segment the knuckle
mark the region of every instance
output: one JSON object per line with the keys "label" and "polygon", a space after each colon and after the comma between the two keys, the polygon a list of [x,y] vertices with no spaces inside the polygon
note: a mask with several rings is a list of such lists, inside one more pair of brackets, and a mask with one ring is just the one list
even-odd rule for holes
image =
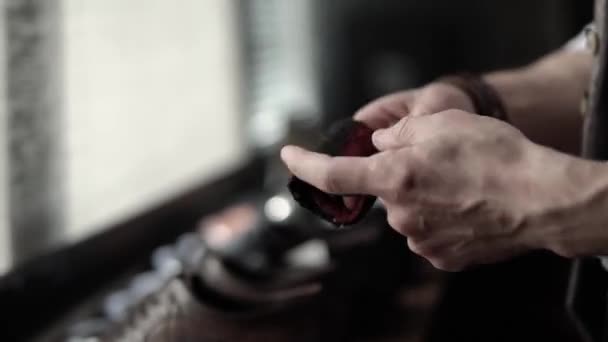
{"label": "knuckle", "polygon": [[402,196],[401,194],[401,190],[397,184],[397,182],[391,180],[387,182],[387,189],[385,189],[383,198],[390,203],[399,203]]}
{"label": "knuckle", "polygon": [[339,176],[337,173],[337,170],[334,164],[331,164],[328,171],[323,179],[322,185],[323,189],[321,190],[331,193],[340,193],[342,189]]}
{"label": "knuckle", "polygon": [[451,272],[458,272],[463,270],[465,266],[458,262],[444,258],[431,258],[433,259],[429,259],[429,262],[436,268],[444,271]]}
{"label": "knuckle", "polygon": [[378,170],[382,170],[382,172],[378,174],[385,178],[385,191],[387,199],[392,202],[397,202],[401,201],[404,194],[409,193],[416,187],[416,183],[418,173],[415,169],[415,164],[408,154],[402,153],[395,151],[386,154],[384,157],[384,163],[377,166]]}
{"label": "knuckle", "polygon": [[410,212],[403,210],[398,210],[390,212],[387,218],[388,222],[395,230],[403,235],[408,236],[415,235],[417,229],[416,224],[416,215]]}
{"label": "knuckle", "polygon": [[375,154],[368,158],[369,162],[365,165],[367,165],[367,172],[370,177],[380,177],[385,174],[390,166],[390,159],[387,158],[388,152],[383,153],[385,154]]}
{"label": "knuckle", "polygon": [[427,243],[426,244],[413,242],[413,245],[410,247],[413,247],[412,251],[417,254],[423,256],[427,258],[436,258],[440,256],[441,255],[438,249],[434,247]]}
{"label": "knuckle", "polygon": [[427,246],[429,245],[417,241],[411,238],[408,238],[408,246],[411,251],[416,254],[425,257],[430,258],[428,257],[433,257],[433,250]]}
{"label": "knuckle", "polygon": [[466,117],[470,115],[466,112],[459,109],[447,109],[433,116],[435,120],[432,122],[435,124],[444,127],[457,121],[459,121]]}
{"label": "knuckle", "polygon": [[451,117],[456,117],[464,115],[468,115],[468,113],[462,110],[458,109],[449,109],[443,112],[446,116]]}
{"label": "knuckle", "polygon": [[390,212],[389,212],[387,216],[387,221],[390,226],[394,229],[399,232],[401,232],[401,231],[400,227],[401,223],[396,215]]}
{"label": "knuckle", "polygon": [[420,249],[420,244],[414,241],[413,239],[409,238],[408,237],[407,242],[408,248],[414,253],[419,255],[423,255],[423,254]]}
{"label": "knuckle", "polygon": [[559,240],[561,241],[555,241],[553,242],[551,247],[550,248],[553,252],[562,257],[567,258],[573,258],[579,255],[569,246],[568,242]]}
{"label": "knuckle", "polygon": [[379,178],[383,179],[381,191],[381,197],[390,202],[396,202],[400,196],[399,183],[399,178],[400,176],[397,164],[397,153],[394,151],[386,151],[374,158],[374,162],[369,167],[373,169],[370,173]]}
{"label": "knuckle", "polygon": [[569,234],[564,234],[563,228],[562,230],[561,228],[556,231],[557,234],[553,233],[546,241],[546,248],[556,254],[562,257],[567,258],[572,258],[576,257],[580,255],[576,250],[572,242],[571,238]]}
{"label": "knuckle", "polygon": [[397,189],[399,189],[401,194],[402,192],[408,193],[412,191],[416,188],[416,174],[413,167],[407,167],[402,169],[397,179]]}
{"label": "knuckle", "polygon": [[394,136],[401,139],[404,139],[408,140],[408,139],[412,138],[413,134],[414,134],[413,123],[415,121],[415,117],[411,116],[406,116],[397,124]]}
{"label": "knuckle", "polygon": [[557,252],[557,254],[563,257],[568,259],[572,259],[578,256],[578,254],[568,249],[562,249]]}
{"label": "knuckle", "polygon": [[461,156],[462,150],[462,145],[456,140],[451,138],[447,138],[443,137],[429,144],[424,154],[426,161],[430,163],[434,163],[440,161],[450,161],[455,160]]}

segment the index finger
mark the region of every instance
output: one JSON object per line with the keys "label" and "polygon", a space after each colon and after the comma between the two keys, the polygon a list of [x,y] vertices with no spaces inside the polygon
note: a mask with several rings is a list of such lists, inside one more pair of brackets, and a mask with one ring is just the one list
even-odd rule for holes
{"label": "index finger", "polygon": [[382,177],[374,175],[373,162],[370,157],[333,157],[315,152],[311,152],[295,146],[285,146],[281,152],[281,157],[290,171],[297,177],[306,182],[325,192],[335,194],[346,194],[350,195],[359,194],[379,195],[380,189],[377,183],[382,180]]}
{"label": "index finger", "polygon": [[355,113],[353,117],[354,120],[363,122],[371,128],[374,129],[386,128],[391,126],[409,113],[410,109],[406,103],[406,99],[408,96],[408,92],[400,92],[385,96],[369,103]]}

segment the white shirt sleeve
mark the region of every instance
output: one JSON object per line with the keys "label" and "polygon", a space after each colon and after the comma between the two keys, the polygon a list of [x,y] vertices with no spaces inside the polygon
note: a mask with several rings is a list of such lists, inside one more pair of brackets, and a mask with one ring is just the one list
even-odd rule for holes
{"label": "white shirt sleeve", "polygon": [[584,29],[580,31],[577,35],[568,41],[563,47],[565,50],[572,51],[586,51],[587,49],[585,36],[585,32],[590,29],[592,28],[593,24],[588,24]]}

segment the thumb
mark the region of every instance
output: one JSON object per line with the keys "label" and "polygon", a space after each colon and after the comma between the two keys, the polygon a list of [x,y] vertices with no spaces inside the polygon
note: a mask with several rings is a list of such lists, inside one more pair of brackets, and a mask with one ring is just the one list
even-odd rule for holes
{"label": "thumb", "polygon": [[415,122],[417,122],[418,118],[410,116],[406,116],[397,123],[389,128],[376,130],[372,136],[372,141],[375,147],[380,151],[399,148],[413,143]]}

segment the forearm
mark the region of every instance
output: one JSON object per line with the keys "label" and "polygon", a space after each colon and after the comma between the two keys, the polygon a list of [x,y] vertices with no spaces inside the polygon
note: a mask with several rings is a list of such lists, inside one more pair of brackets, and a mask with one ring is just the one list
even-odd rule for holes
{"label": "forearm", "polygon": [[[559,181],[552,186],[555,195],[550,197],[548,202],[553,204],[538,217],[539,228],[537,239],[542,242],[539,246],[553,251],[563,256],[568,257],[599,255],[608,255],[608,164],[563,155],[559,156],[557,161],[553,158],[550,169],[545,167],[543,179],[553,178]],[[540,158],[537,163],[546,165],[548,161]]]}
{"label": "forearm", "polygon": [[578,154],[582,129],[582,117],[580,111],[580,105],[583,94],[589,82],[592,60],[591,54],[584,52],[572,52],[563,50],[552,54],[526,67],[513,70],[490,73],[484,77],[498,92],[506,107],[511,122],[532,140],[540,144],[552,147],[570,153]]}

